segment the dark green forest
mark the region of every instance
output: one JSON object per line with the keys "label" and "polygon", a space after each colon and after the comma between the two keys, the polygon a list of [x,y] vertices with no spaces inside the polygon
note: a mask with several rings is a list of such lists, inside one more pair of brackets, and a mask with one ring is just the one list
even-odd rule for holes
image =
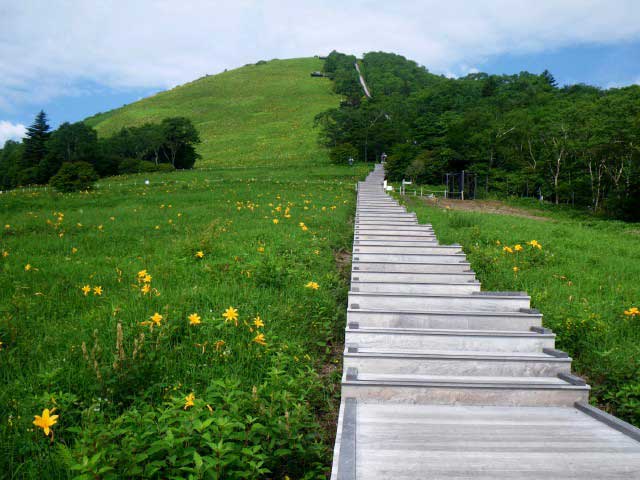
{"label": "dark green forest", "polygon": [[442,184],[445,173],[465,171],[476,174],[482,193],[499,196],[522,196],[541,197],[557,204],[570,204],[600,214],[628,220],[640,221],[640,85],[605,90],[584,84],[559,86],[551,73],[545,70],[541,75],[524,72],[515,75],[490,75],[478,72],[455,80],[432,74],[425,68],[399,55],[380,52],[367,53],[358,61],[373,98],[365,98],[354,67],[355,57],[333,51],[325,61],[324,72],[333,79],[335,91],[344,96],[340,106],[316,116],[316,124],[321,128],[320,142],[331,149],[331,158],[338,163],[345,162],[351,156],[362,161],[375,161],[384,152],[388,154],[387,175],[390,180],[410,179],[422,184]]}
{"label": "dark green forest", "polygon": [[45,113],[41,110],[28,130],[23,142],[7,141],[0,151],[0,189],[10,189],[18,186],[51,184],[56,189],[64,192],[90,188],[97,178],[118,174],[193,168],[198,156],[194,147],[200,140],[197,130],[189,119],[182,117],[165,118],[160,124],[148,123],[140,126],[124,128],[114,136],[102,139],[93,128],[82,122],[61,124],[56,130],[51,130]]}

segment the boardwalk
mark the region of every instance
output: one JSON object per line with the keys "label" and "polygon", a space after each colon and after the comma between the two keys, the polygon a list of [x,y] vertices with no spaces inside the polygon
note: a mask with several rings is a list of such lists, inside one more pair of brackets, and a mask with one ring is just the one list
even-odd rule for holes
{"label": "boardwalk", "polygon": [[571,359],[563,352],[555,349],[555,334],[541,326],[542,314],[530,308],[530,299],[524,292],[483,292],[459,245],[440,246],[430,225],[419,225],[416,218],[382,191],[383,171],[379,165],[359,187],[346,334],[341,403],[332,474],[332,480],[437,479],[640,479],[640,431],[588,405],[589,386],[571,373]]}

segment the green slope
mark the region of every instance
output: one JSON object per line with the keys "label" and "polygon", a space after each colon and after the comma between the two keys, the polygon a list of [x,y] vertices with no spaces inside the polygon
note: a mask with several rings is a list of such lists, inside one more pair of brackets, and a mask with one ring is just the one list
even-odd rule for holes
{"label": "green slope", "polygon": [[100,135],[109,136],[124,126],[138,125],[147,122],[158,122],[169,116],[186,116],[196,124],[203,142],[197,149],[203,157],[196,166],[257,166],[310,165],[326,158],[325,153],[317,148],[317,132],[313,128],[313,119],[316,114],[338,104],[340,98],[332,92],[329,79],[310,77],[310,72],[321,69],[323,61],[313,58],[273,60],[261,65],[251,65],[216,75],[205,77],[112,111],[91,117],[85,121],[97,129]]}

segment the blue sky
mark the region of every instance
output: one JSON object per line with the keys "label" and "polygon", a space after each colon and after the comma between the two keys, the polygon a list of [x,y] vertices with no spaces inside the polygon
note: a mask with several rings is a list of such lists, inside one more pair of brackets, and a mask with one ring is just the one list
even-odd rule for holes
{"label": "blue sky", "polygon": [[18,2],[0,1],[0,146],[9,138],[18,138],[40,109],[46,110],[54,127],[65,121],[77,121],[98,112],[109,110],[194,79],[263,59],[300,57],[326,53],[333,49],[356,54],[378,50],[397,52],[420,63],[435,73],[457,76],[476,71],[495,73],[515,73],[525,70],[537,73],[549,68],[560,84],[587,83],[607,88],[640,83],[640,0],[447,0],[395,0],[332,0],[311,2],[300,0],[237,0],[231,1],[187,0],[114,0],[110,2],[23,0]]}
{"label": "blue sky", "polygon": [[550,70],[560,85],[583,83],[594,85],[604,88],[615,88],[640,83],[640,41],[627,41],[612,45],[578,45],[559,49],[526,54],[504,54],[497,56],[478,66],[479,70],[494,73],[517,73],[523,70],[538,73],[546,69]]}

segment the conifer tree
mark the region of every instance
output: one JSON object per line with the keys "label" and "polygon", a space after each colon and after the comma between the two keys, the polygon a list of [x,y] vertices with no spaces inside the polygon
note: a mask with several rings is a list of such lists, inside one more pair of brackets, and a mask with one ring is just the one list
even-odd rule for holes
{"label": "conifer tree", "polygon": [[557,82],[554,77],[549,70],[545,69],[542,73],[541,75],[544,80],[550,87],[555,88],[557,87]]}
{"label": "conifer tree", "polygon": [[47,117],[45,111],[40,111],[37,115],[32,125],[27,128],[27,132],[23,141],[24,147],[24,151],[22,161],[22,168],[32,168],[37,167],[44,158],[46,153],[46,142],[50,134],[50,127],[47,122]]}

